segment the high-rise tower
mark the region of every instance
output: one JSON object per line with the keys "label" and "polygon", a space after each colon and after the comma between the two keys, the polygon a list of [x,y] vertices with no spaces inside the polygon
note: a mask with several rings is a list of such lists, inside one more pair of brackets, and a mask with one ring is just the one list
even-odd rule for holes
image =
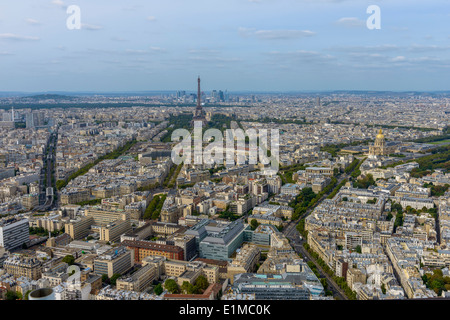
{"label": "high-rise tower", "polygon": [[194,121],[202,121],[205,126],[207,122],[205,116],[201,103],[201,81],[199,76],[198,79],[198,86],[197,101],[197,105],[193,115],[192,126],[194,123]]}

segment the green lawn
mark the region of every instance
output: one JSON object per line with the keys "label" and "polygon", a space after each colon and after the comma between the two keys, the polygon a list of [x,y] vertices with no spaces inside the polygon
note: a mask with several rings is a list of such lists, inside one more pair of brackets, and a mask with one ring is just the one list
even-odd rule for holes
{"label": "green lawn", "polygon": [[446,140],[437,141],[433,142],[429,142],[429,144],[434,144],[438,145],[441,144],[450,143],[450,139],[446,139]]}

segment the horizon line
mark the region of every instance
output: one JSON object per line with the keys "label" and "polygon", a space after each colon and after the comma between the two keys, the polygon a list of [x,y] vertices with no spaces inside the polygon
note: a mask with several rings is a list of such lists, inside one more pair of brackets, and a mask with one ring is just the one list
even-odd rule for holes
{"label": "horizon line", "polygon": [[[211,92],[214,90],[227,91],[227,93],[257,93],[261,94],[268,93],[321,93],[352,92],[358,92],[389,93],[450,93],[450,89],[444,90],[416,90],[412,89],[408,90],[384,90],[362,89],[334,89],[312,90],[274,90],[270,91],[260,90],[231,90],[233,91],[218,89],[202,89],[202,92]],[[123,90],[105,91],[101,90],[97,91],[80,90],[74,91],[58,90],[36,91],[26,91],[10,90],[0,91],[0,94],[31,94],[35,95],[54,94],[96,94],[120,94],[143,93],[169,93],[181,91],[196,93],[196,90],[176,89],[162,89],[158,90]]]}

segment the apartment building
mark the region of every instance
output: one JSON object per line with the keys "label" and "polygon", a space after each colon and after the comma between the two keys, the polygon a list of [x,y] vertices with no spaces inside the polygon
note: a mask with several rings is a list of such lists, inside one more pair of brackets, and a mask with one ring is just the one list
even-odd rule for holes
{"label": "apartment building", "polygon": [[99,275],[107,274],[110,278],[115,274],[122,274],[126,272],[131,269],[134,264],[134,259],[133,252],[125,247],[121,246],[122,247],[113,248],[107,251],[94,260],[94,273]]}
{"label": "apartment building", "polygon": [[33,256],[19,255],[12,255],[3,262],[3,267],[8,274],[12,275],[16,278],[25,277],[29,279],[36,280],[40,279],[42,274],[42,265],[41,261],[37,259],[38,258]]}
{"label": "apartment building", "polygon": [[169,259],[184,260],[184,249],[177,246],[160,244],[156,242],[148,241],[134,241],[126,240],[122,242],[122,246],[123,245],[134,251],[134,258],[136,262],[142,261],[145,257],[152,256],[163,256]]}
{"label": "apartment building", "polygon": [[29,240],[29,223],[28,219],[14,218],[4,218],[0,220],[0,246],[8,250],[19,248],[24,244],[28,244]]}
{"label": "apartment building", "polygon": [[82,239],[88,236],[91,227],[94,223],[94,219],[91,217],[82,217],[75,220],[71,220],[67,223],[65,225],[65,233],[67,233],[73,240],[77,240]]}
{"label": "apartment building", "polygon": [[156,267],[151,264],[147,264],[132,274],[119,278],[116,283],[117,290],[122,290],[139,292],[143,292],[149,289],[152,283],[157,277]]}
{"label": "apartment building", "polygon": [[227,272],[227,276],[233,284],[234,275],[241,273],[248,273],[252,272],[255,266],[259,261],[261,254],[260,249],[255,245],[245,244],[239,251],[236,256],[228,266]]}
{"label": "apartment building", "polygon": [[100,227],[100,239],[101,241],[112,242],[116,242],[120,240],[121,235],[122,235],[132,230],[130,221],[126,220],[117,220]]}

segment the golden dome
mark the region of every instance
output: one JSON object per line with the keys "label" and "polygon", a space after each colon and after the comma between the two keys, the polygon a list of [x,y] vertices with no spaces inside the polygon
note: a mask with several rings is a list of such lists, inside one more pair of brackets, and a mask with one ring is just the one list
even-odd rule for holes
{"label": "golden dome", "polygon": [[379,133],[376,137],[376,139],[384,139],[385,138],[383,133],[381,128],[379,131]]}

